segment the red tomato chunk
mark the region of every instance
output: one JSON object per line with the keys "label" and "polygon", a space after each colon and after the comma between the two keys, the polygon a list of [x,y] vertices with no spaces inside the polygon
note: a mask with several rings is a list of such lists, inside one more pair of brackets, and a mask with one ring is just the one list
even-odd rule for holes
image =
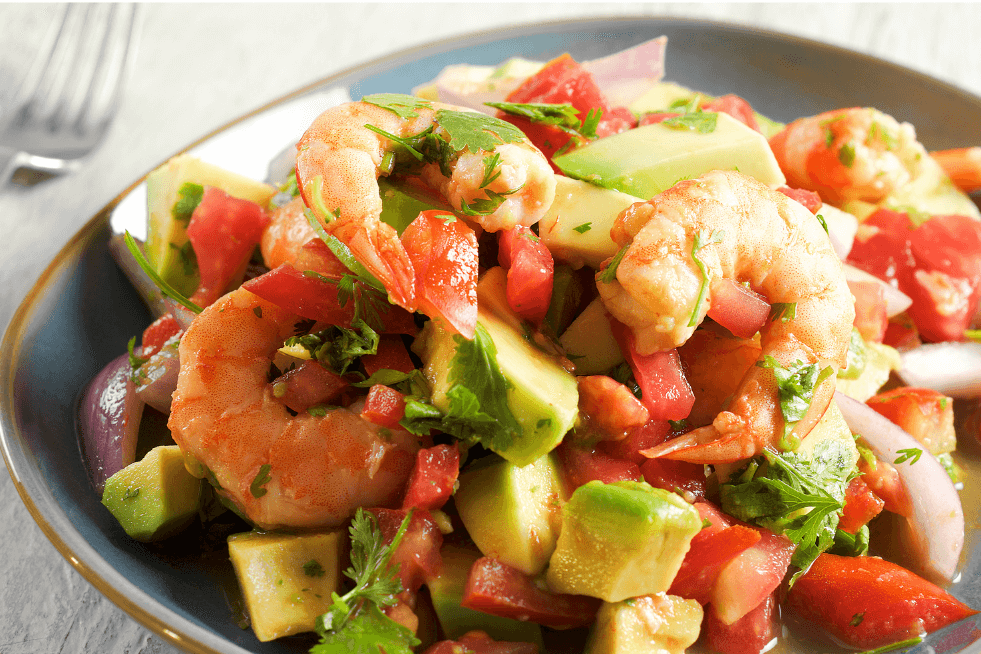
{"label": "red tomato chunk", "polygon": [[[439,551],[443,541],[442,534],[429,512],[425,510],[415,510],[407,529],[390,560],[390,565],[398,569],[403,588],[413,592],[417,591],[427,578],[433,578],[441,569],[441,559]],[[369,509],[375,516],[384,541],[387,545],[392,542],[408,511],[378,508]]]}
{"label": "red tomato chunk", "polygon": [[363,418],[377,425],[391,429],[398,427],[399,422],[405,416],[405,402],[404,397],[400,392],[382,384],[374,384],[370,388],[361,412]]}
{"label": "red tomato chunk", "polygon": [[350,384],[347,380],[328,369],[315,360],[307,360],[294,369],[288,371],[270,383],[273,396],[295,412],[303,412],[316,405],[333,403]]}
{"label": "red tomato chunk", "polygon": [[706,613],[703,628],[707,645],[713,650],[722,654],[758,654],[775,638],[780,634],[779,611],[775,592],[747,614],[732,624],[725,624],[711,607]]}
{"label": "red tomato chunk", "polygon": [[459,474],[460,460],[459,450],[456,445],[443,445],[420,449],[416,456],[416,462],[408,480],[406,494],[402,505],[402,509],[417,508],[427,510],[441,509],[451,496]]}
{"label": "red tomato chunk", "polygon": [[499,231],[499,263],[508,270],[506,294],[510,308],[521,317],[540,327],[548,309],[551,300],[554,276],[554,263],[552,255],[544,244],[528,227],[517,226],[511,229]]}
{"label": "red tomato chunk", "polygon": [[424,654],[538,654],[539,650],[536,644],[524,642],[493,641],[486,633],[479,631],[469,631],[456,641],[441,641],[426,649]]}
{"label": "red tomato chunk", "polygon": [[145,329],[142,335],[139,355],[144,358],[149,357],[158,352],[165,342],[175,335],[182,331],[180,324],[172,314],[168,313],[156,320]]}

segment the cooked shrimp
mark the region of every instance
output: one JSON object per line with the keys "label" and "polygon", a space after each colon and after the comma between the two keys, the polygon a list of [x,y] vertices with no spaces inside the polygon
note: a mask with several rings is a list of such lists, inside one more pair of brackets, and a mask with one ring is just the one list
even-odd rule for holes
{"label": "cooked shrimp", "polygon": [[[400,113],[366,102],[352,102],[332,108],[320,115],[298,142],[297,178],[304,200],[322,222],[326,230],[350,247],[355,256],[385,285],[393,302],[413,311],[416,307],[413,266],[394,229],[379,220],[382,206],[377,180],[400,146],[391,139],[368,128],[369,126],[400,138],[410,139],[431,129],[439,136],[446,131],[440,124],[441,111],[471,112],[465,109],[404,96],[408,108]],[[547,159],[523,136],[516,142],[502,142],[492,150],[458,151],[446,164],[450,173],[447,177],[437,162],[423,164],[420,174],[427,183],[439,190],[456,210],[496,195],[502,202],[492,211],[471,217],[485,229],[493,232],[520,224],[530,226],[543,216],[554,198],[555,180]],[[472,111],[486,121],[497,120]],[[515,130],[508,123],[500,122],[506,130]]]}
{"label": "cooked shrimp", "polygon": [[189,464],[191,471],[208,475],[245,516],[261,528],[339,526],[360,506],[384,506],[396,503],[411,470],[418,445],[413,436],[401,429],[387,430],[365,420],[352,410],[336,407],[321,418],[304,412],[294,416],[273,396],[266,379],[273,356],[286,337],[293,335],[299,317],[263,300],[243,288],[230,293],[202,312],[190,326],[180,344],[180,371],[169,423],[174,439],[190,462],[204,464],[201,470]]}
{"label": "cooked shrimp", "polygon": [[835,205],[854,200],[878,203],[917,176],[921,159],[926,156],[926,151],[916,138],[913,126],[907,123],[900,124],[893,117],[871,108],[846,108],[796,120],[770,139],[770,145],[791,187],[802,188],[818,192],[825,201]]}
{"label": "cooked shrimp", "polygon": [[[712,171],[698,179],[681,182],[647,202],[634,204],[617,218],[610,236],[626,249],[612,282],[596,284],[608,311],[634,331],[638,351],[642,354],[675,348],[689,339],[711,305],[713,279],[725,278],[747,283],[774,303],[795,304],[795,318],[768,322],[761,331],[761,362],[771,355],[783,368],[799,362],[837,369],[844,365],[854,314],[853,302],[838,259],[820,223],[806,208],[755,180],[735,172]],[[712,423],[655,448],[654,455],[700,463],[732,462],[752,456],[785,437],[777,383],[772,370],[754,365],[743,376],[727,409],[718,414]],[[824,413],[834,391],[834,376],[816,386],[807,414],[794,426],[791,440],[804,436]]]}

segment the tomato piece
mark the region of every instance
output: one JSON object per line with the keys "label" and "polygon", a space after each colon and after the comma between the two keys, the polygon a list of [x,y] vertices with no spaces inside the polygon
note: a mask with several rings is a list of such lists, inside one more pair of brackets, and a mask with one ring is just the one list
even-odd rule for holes
{"label": "tomato piece", "polygon": [[862,649],[876,648],[936,630],[977,613],[939,587],[894,563],[873,557],[845,557],[825,553],[820,555],[807,572],[799,578],[789,592],[785,605],[799,617],[826,630],[847,645]]}
{"label": "tomato piece", "polygon": [[484,632],[475,630],[466,633],[456,641],[440,641],[427,648],[423,654],[539,654],[539,649],[535,643],[520,642],[494,641]]}
{"label": "tomato piece", "polygon": [[393,334],[387,334],[380,337],[376,354],[362,356],[361,361],[368,377],[383,369],[388,369],[408,373],[416,368],[401,337]]}
{"label": "tomato piece", "polygon": [[899,426],[927,448],[930,453],[935,455],[951,451],[956,448],[956,435],[954,427],[953,399],[931,389],[906,387],[901,387],[878,394],[868,399],[866,403],[874,410]]}
{"label": "tomato piece", "polygon": [[677,349],[645,355],[641,355],[637,352],[633,333],[623,324],[611,317],[610,321],[612,331],[633,373],[635,379],[642,392],[642,401],[649,411],[649,418],[657,420],[681,420],[688,417],[694,404],[695,397],[685,377]]}
{"label": "tomato piece", "polygon": [[860,475],[851,480],[846,489],[844,508],[837,527],[846,532],[853,534],[857,533],[861,527],[865,525],[883,510],[885,502],[873,493]]}
{"label": "tomato piece", "polygon": [[441,444],[433,447],[420,449],[417,454],[415,464],[408,480],[406,494],[402,504],[403,509],[415,507],[420,509],[431,510],[441,509],[452,495],[459,474],[460,460],[459,450],[456,445]]}
{"label": "tomato piece", "polygon": [[738,524],[730,526],[715,526],[703,530],[693,538],[680,568],[674,579],[668,593],[688,599],[693,599],[704,605],[708,603],[719,572],[724,566],[744,551],[758,542],[761,537],[760,532],[744,525]]}
{"label": "tomato piece", "polygon": [[706,493],[706,481],[704,465],[666,459],[649,459],[641,465],[640,471],[645,480],[652,486],[670,491],[678,490],[689,493],[698,498],[704,498]]}
{"label": "tomato piece", "polygon": [[508,270],[506,294],[510,308],[521,317],[540,327],[550,304],[554,277],[554,261],[548,249],[531,229],[520,225],[511,229],[499,231],[499,240],[498,259],[502,266]]}
{"label": "tomato piece", "polygon": [[639,465],[648,460],[640,451],[652,448],[666,441],[670,433],[670,423],[665,420],[648,420],[645,424],[630,431],[625,438],[617,441],[602,441],[598,446],[613,458],[627,460]]}
{"label": "tomato piece", "polygon": [[746,125],[759,133],[760,129],[753,110],[750,104],[744,99],[734,94],[728,94],[719,97],[714,100],[700,104],[700,108],[704,111],[725,113]]}
{"label": "tomato piece", "polygon": [[709,648],[721,654],[760,654],[772,640],[780,635],[780,629],[778,605],[775,592],[771,594],[755,608],[734,623],[726,625],[718,616],[713,607],[706,612],[703,630]]}
{"label": "tomato piece", "polygon": [[338,288],[336,283],[330,283],[318,277],[305,275],[286,263],[259,277],[244,283],[242,287],[262,298],[307,319],[349,328],[354,314],[353,302],[348,302],[343,308],[338,301]]}
{"label": "tomato piece", "polygon": [[652,112],[643,115],[639,121],[638,126],[643,126],[653,124],[657,124],[671,118],[682,115],[680,113],[666,112]]}
{"label": "tomato piece", "polygon": [[208,306],[220,297],[237,276],[241,275],[262,235],[263,230],[270,220],[259,204],[230,196],[220,189],[206,186],[200,203],[193,212],[187,228],[187,234],[195,253],[200,273],[200,284],[191,299],[201,306]]}
{"label": "tomato piece", "polygon": [[349,381],[323,366],[317,360],[308,360],[269,383],[273,396],[295,412],[302,412],[316,405],[332,403],[350,385]]}
{"label": "tomato piece", "polygon": [[598,449],[574,443],[565,442],[554,450],[558,456],[564,478],[568,484],[570,492],[590,481],[597,480],[607,484],[617,481],[638,481],[642,479],[639,466],[634,462],[615,458]]}
{"label": "tomato piece", "polygon": [[726,624],[732,624],[758,606],[771,593],[780,586],[787,571],[795,546],[790,540],[763,528],[746,525],[760,533],[760,540],[736,556],[722,567],[711,593],[711,601],[721,621]]}
{"label": "tomato piece", "polygon": [[887,325],[886,331],[882,342],[902,352],[918,347],[923,344],[919,337],[919,333],[912,321],[904,312],[890,319]]}
{"label": "tomato piece", "polygon": [[380,426],[392,429],[398,427],[399,421],[404,418],[405,410],[405,403],[404,396],[398,391],[382,384],[375,384],[370,387],[360,414],[362,418]]}
{"label": "tomato piece", "polygon": [[144,358],[147,358],[158,352],[165,342],[175,335],[182,331],[181,325],[171,313],[167,313],[156,320],[144,330],[141,339],[141,344],[139,355]]}
{"label": "tomato piece", "polygon": [[815,192],[806,189],[794,188],[783,186],[777,189],[779,192],[796,201],[816,215],[823,203],[819,194]]}
{"label": "tomato piece", "polygon": [[[443,540],[442,533],[428,511],[417,509],[413,514],[406,531],[398,547],[391,556],[390,565],[397,568],[404,589],[414,592],[420,588],[425,579],[435,576],[441,568],[440,548]],[[371,508],[366,510],[375,515],[384,543],[389,545],[392,541],[409,510],[401,509]]]}
{"label": "tomato piece", "polygon": [[580,595],[557,594],[541,590],[535,583],[533,578],[492,558],[483,557],[475,562],[468,575],[461,606],[494,615],[523,621],[529,620],[545,626],[560,629],[580,627],[591,625],[602,602],[598,599]]}
{"label": "tomato piece", "polygon": [[589,423],[590,427],[599,431],[604,440],[622,440],[630,430],[644,425],[648,420],[648,409],[639,401],[627,387],[606,375],[577,376],[579,395],[580,416],[585,416]]}
{"label": "tomato piece", "polygon": [[847,282],[850,290],[855,299],[855,317],[853,323],[866,342],[883,342],[888,324],[887,307],[884,290],[881,284],[874,281],[851,281]]}
{"label": "tomato piece", "polygon": [[770,311],[770,306],[765,297],[728,278],[718,278],[711,281],[711,305],[707,313],[708,317],[727,329],[734,335],[741,338],[751,338],[764,326]]}
{"label": "tomato piece", "polygon": [[857,465],[864,481],[872,492],[884,502],[884,509],[907,518],[912,512],[911,501],[902,480],[895,468],[891,463],[878,460],[870,462],[863,457],[858,460]]}
{"label": "tomato piece", "polygon": [[478,254],[476,237],[472,229],[452,214],[437,210],[423,211],[402,233],[401,241],[413,265],[416,277],[416,294],[420,311],[434,319],[441,320],[444,327],[469,339],[473,338],[477,315],[477,294]]}

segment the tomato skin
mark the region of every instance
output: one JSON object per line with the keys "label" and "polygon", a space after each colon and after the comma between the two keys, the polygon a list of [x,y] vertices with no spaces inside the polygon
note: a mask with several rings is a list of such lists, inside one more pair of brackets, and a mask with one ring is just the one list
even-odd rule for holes
{"label": "tomato skin", "polygon": [[432,318],[441,320],[446,328],[469,339],[473,338],[477,316],[477,294],[478,254],[476,237],[472,229],[461,220],[446,211],[432,210],[423,212],[402,232],[401,241],[415,270],[416,288],[419,310]]}
{"label": "tomato skin", "polygon": [[725,113],[738,120],[759,133],[760,129],[751,106],[746,100],[734,94],[726,94],[706,103],[702,103],[700,107],[703,111]]}
{"label": "tomato skin", "polygon": [[755,608],[734,623],[728,625],[721,621],[712,607],[706,612],[703,629],[708,647],[721,654],[759,654],[775,638],[780,634],[779,614],[776,593],[772,593]]}
{"label": "tomato skin", "polygon": [[867,400],[866,404],[874,410],[899,426],[927,448],[934,455],[953,450],[956,446],[956,437],[954,425],[953,399],[931,389],[907,387],[901,387],[875,395]]}
{"label": "tomato skin", "polygon": [[642,479],[639,466],[634,462],[615,458],[607,454],[600,449],[569,442],[564,442],[555,449],[570,492],[594,479],[608,484],[617,481],[638,481]]}
{"label": "tomato skin", "polygon": [[144,331],[141,338],[141,346],[139,352],[139,356],[145,358],[149,357],[158,352],[165,342],[172,337],[182,331],[180,324],[172,314],[168,313],[153,321]]}
{"label": "tomato skin", "polygon": [[798,202],[814,214],[817,214],[823,203],[818,193],[806,189],[794,188],[787,186],[783,186],[776,189],[781,193]]}
{"label": "tomato skin", "polygon": [[535,643],[519,642],[495,641],[484,632],[475,630],[468,632],[455,641],[440,641],[429,647],[423,654],[538,654],[539,648]]}
{"label": "tomato skin", "polygon": [[360,360],[364,367],[366,373],[369,377],[382,369],[388,369],[408,373],[416,368],[401,337],[393,334],[384,334],[380,338],[376,354],[362,356]]}
{"label": "tomato skin", "polygon": [[193,212],[187,228],[187,234],[195,253],[200,273],[200,284],[191,299],[201,306],[208,306],[218,299],[235,278],[244,269],[261,237],[263,230],[269,221],[269,217],[257,203],[230,196],[220,189],[206,186],[200,203]]}
{"label": "tomato skin", "polygon": [[848,281],[848,286],[855,299],[855,316],[853,324],[866,342],[883,343],[888,324],[887,308],[884,289],[880,284],[874,281]]}
{"label": "tomato skin", "polygon": [[687,418],[690,413],[695,400],[692,390],[685,377],[677,349],[645,355],[641,355],[637,352],[633,333],[622,323],[611,317],[610,321],[612,332],[633,372],[634,377],[642,392],[642,401],[649,411],[649,418],[656,420],[681,420]]}
{"label": "tomato skin", "polygon": [[873,493],[860,475],[851,480],[846,489],[844,508],[838,524],[838,528],[848,533],[855,534],[865,525],[881,512],[884,507],[884,501]]}
{"label": "tomato skin", "polygon": [[342,308],[338,301],[337,286],[316,277],[305,275],[294,268],[287,262],[271,271],[243,284],[243,288],[264,299],[307,319],[326,322],[333,325],[349,328],[354,314],[353,302],[349,302]]}
{"label": "tomato skin", "polygon": [[789,592],[785,605],[802,619],[825,629],[847,645],[862,649],[876,648],[915,636],[922,631],[929,633],[977,613],[936,585],[893,563],[873,557],[845,557],[825,553],[820,555],[808,571],[798,579]]}
{"label": "tomato skin", "polygon": [[548,309],[551,300],[554,277],[554,259],[545,245],[530,228],[519,225],[511,229],[499,231],[499,263],[508,270],[507,277],[506,295],[510,308],[521,317],[540,327]]}
{"label": "tomato skin", "polygon": [[708,317],[727,329],[734,335],[741,338],[752,338],[765,324],[770,311],[770,305],[763,296],[728,278],[718,278],[711,281],[711,305],[707,313]]}
{"label": "tomato skin", "polygon": [[902,480],[895,468],[891,463],[879,460],[875,461],[874,466],[868,462],[864,458],[860,458],[857,465],[862,475],[862,479],[873,493],[884,502],[884,510],[906,517],[912,514],[911,501]]}
{"label": "tomato skin", "polygon": [[360,415],[365,419],[377,425],[391,429],[397,428],[400,420],[404,418],[405,410],[404,396],[396,390],[381,384],[374,384],[370,388]]}
{"label": "tomato skin", "polygon": [[723,565],[711,593],[711,601],[719,618],[726,624],[731,624],[757,607],[766,597],[780,586],[786,574],[795,546],[790,540],[761,527],[746,525],[760,533],[760,540]]}
{"label": "tomato skin", "polygon": [[303,412],[318,404],[332,403],[350,385],[349,381],[323,366],[317,360],[307,360],[294,369],[288,371],[269,384],[275,398],[294,411]]}
{"label": "tomato skin", "polygon": [[449,499],[453,492],[458,477],[460,464],[460,454],[456,445],[441,444],[433,447],[420,449],[416,456],[416,461],[407,483],[406,494],[402,505],[402,509],[416,508],[428,510],[441,509]]}
{"label": "tomato skin", "polygon": [[[412,517],[400,543],[390,559],[390,565],[398,567],[398,573],[404,588],[412,592],[418,591],[426,578],[431,578],[439,573],[442,563],[440,554],[443,538],[440,530],[428,511],[416,509],[413,513]],[[367,510],[375,515],[385,545],[391,543],[409,510],[373,508]]]}
{"label": "tomato skin", "polygon": [[[704,606],[710,601],[712,591],[721,568],[744,551],[758,542],[761,537],[761,532],[740,524],[729,526],[714,525],[701,531],[692,539],[689,550],[668,592],[687,599],[694,599]],[[695,507],[705,503],[696,502]]]}
{"label": "tomato skin", "polygon": [[492,558],[483,557],[477,560],[471,569],[464,590],[462,606],[498,616],[520,620],[529,620],[552,628],[561,629],[580,627],[591,625],[602,602],[596,598],[579,595],[557,594],[541,590],[534,582],[533,578]]}
{"label": "tomato skin", "polygon": [[706,479],[704,471],[704,465],[666,459],[648,459],[641,466],[640,470],[645,480],[652,486],[674,492],[677,489],[691,494],[697,498],[704,498],[706,493]]}
{"label": "tomato skin", "polygon": [[613,458],[631,461],[639,466],[649,460],[640,451],[652,448],[666,441],[670,434],[670,424],[665,420],[648,420],[645,424],[630,431],[625,438],[617,441],[603,441],[598,446]]}

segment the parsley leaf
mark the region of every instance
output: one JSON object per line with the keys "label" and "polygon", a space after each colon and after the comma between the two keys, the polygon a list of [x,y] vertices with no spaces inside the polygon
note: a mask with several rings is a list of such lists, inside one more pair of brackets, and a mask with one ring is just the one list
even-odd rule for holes
{"label": "parsley leaf", "polygon": [[496,108],[506,113],[527,118],[530,122],[553,126],[574,137],[578,144],[596,138],[596,129],[602,116],[602,110],[592,108],[581,121],[578,117],[579,111],[569,104],[489,102],[484,104]]}
{"label": "parsley leaf", "polygon": [[506,200],[507,196],[511,195],[520,190],[521,186],[502,192],[496,192],[490,189],[485,189],[486,198],[477,198],[468,203],[464,198],[460,200],[461,205],[460,212],[465,215],[470,216],[479,216],[492,214]]}
{"label": "parsley leaf", "polygon": [[326,575],[326,571],[320,563],[316,559],[312,559],[302,565],[302,567],[305,575],[311,577],[322,577]]}
{"label": "parsley leaf", "polygon": [[616,272],[619,265],[626,253],[629,247],[629,243],[620,249],[612,258],[607,266],[598,274],[598,281],[605,283],[613,283],[616,279]]}
{"label": "parsley leaf", "polygon": [[188,224],[193,213],[202,200],[204,190],[202,185],[189,182],[185,182],[178,190],[178,199],[171,209],[171,215],[176,220]]}
{"label": "parsley leaf", "polygon": [[721,243],[725,235],[724,230],[715,230],[710,234],[706,231],[702,231],[695,234],[693,241],[692,252],[692,258],[699,270],[702,274],[703,278],[688,324],[689,327],[695,327],[699,311],[708,290],[709,282],[709,274],[703,262],[696,256],[697,252],[707,245]]}
{"label": "parsley leaf", "polygon": [[271,464],[263,464],[256,475],[249,488],[252,496],[258,499],[267,494],[268,490],[264,487],[271,479]]}
{"label": "parsley leaf", "polygon": [[362,102],[387,110],[404,119],[418,117],[417,109],[432,109],[432,103],[412,95],[388,93],[380,93],[362,97]]}
{"label": "parsley leaf", "polygon": [[766,355],[763,361],[757,362],[757,366],[773,370],[777,382],[781,409],[785,423],[783,436],[778,446],[784,450],[793,450],[799,445],[800,439],[792,434],[794,426],[807,412],[813,397],[814,389],[833,373],[833,369],[829,366],[821,370],[817,363],[805,364],[801,360],[796,361],[787,368],[782,367],[772,356]]}
{"label": "parsley leaf", "polygon": [[441,109],[436,112],[436,122],[449,138],[449,146],[455,154],[467,150],[471,153],[475,153],[479,150],[492,151],[499,145],[507,143],[518,143],[525,140],[525,135],[511,123],[483,113]]}

